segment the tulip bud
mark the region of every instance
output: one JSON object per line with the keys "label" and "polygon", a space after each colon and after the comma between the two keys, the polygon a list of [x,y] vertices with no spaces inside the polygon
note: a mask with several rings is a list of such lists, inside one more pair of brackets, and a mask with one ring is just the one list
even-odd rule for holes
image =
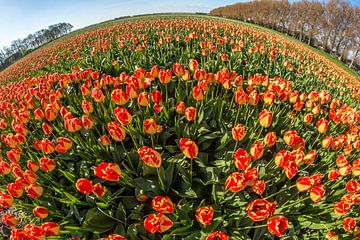
{"label": "tulip bud", "polygon": [[264,150],[263,144],[260,142],[258,141],[256,142],[251,145],[250,152],[251,157],[255,159],[255,160],[259,159],[263,156]]}
{"label": "tulip bud", "polygon": [[187,138],[181,138],[179,142],[179,145],[181,150],[186,157],[192,159],[197,157],[198,153],[198,147],[196,143],[192,140]]}
{"label": "tulip bud", "polygon": [[41,218],[46,218],[48,216],[48,212],[47,208],[40,206],[38,206],[33,209],[33,213],[36,217]]}
{"label": "tulip bud", "polygon": [[236,126],[232,128],[232,136],[235,141],[239,141],[243,140],[246,135],[247,132],[245,126],[241,124],[237,124]]}
{"label": "tulip bud", "polygon": [[40,185],[34,184],[30,184],[29,186],[25,188],[25,190],[27,193],[28,197],[32,198],[36,198],[40,197],[43,193],[43,189]]}
{"label": "tulip bud", "polygon": [[103,146],[107,146],[111,144],[111,141],[110,141],[109,137],[105,136],[107,135],[102,135],[98,140]]}
{"label": "tulip bud", "polygon": [[264,109],[264,110],[261,111],[259,118],[259,123],[262,127],[267,128],[271,126],[272,120],[272,112]]}
{"label": "tulip bud", "polygon": [[2,223],[7,226],[10,227],[15,227],[17,223],[17,221],[16,216],[15,216],[11,214],[4,214],[2,217]]}
{"label": "tulip bud", "polygon": [[162,159],[160,153],[153,149],[147,146],[143,146],[138,149],[138,153],[140,157],[146,165],[147,165],[154,168],[159,168],[161,165]]}
{"label": "tulip bud", "polygon": [[138,104],[141,106],[145,107],[149,105],[150,101],[149,94],[147,92],[143,92],[139,94],[138,99]]}
{"label": "tulip bud", "polygon": [[319,185],[315,186],[315,187],[311,189],[310,194],[310,199],[315,203],[320,202],[325,194],[325,186],[323,185]]}
{"label": "tulip bud", "polygon": [[47,222],[43,223],[41,227],[47,236],[54,236],[59,234],[60,232],[60,225],[58,223],[52,222]]}
{"label": "tulip bud", "polygon": [[117,119],[121,124],[126,125],[130,124],[132,120],[132,116],[126,108],[118,107],[117,106],[114,110],[114,114]]}
{"label": "tulip bud", "polygon": [[24,230],[26,231],[27,235],[28,238],[33,239],[45,239],[45,233],[41,227],[31,224],[29,224],[25,226]]}
{"label": "tulip bud", "polygon": [[270,132],[268,133],[267,133],[264,139],[264,143],[268,146],[266,147],[273,147],[271,146],[275,145],[276,141],[277,141],[277,137],[275,132]]}
{"label": "tulip bud", "polygon": [[125,129],[117,122],[111,122],[107,124],[109,135],[116,141],[121,141],[125,139],[126,135]]}
{"label": "tulip bud", "polygon": [[39,166],[35,161],[29,160],[27,162],[27,167],[30,171],[34,172],[38,171],[39,167]]}
{"label": "tulip bud", "polygon": [[155,120],[153,119],[146,119],[143,124],[143,129],[145,133],[150,134],[152,135],[157,133],[157,125]]}
{"label": "tulip bud", "polygon": [[50,172],[54,170],[56,166],[56,162],[53,160],[49,158],[41,158],[39,162],[40,167],[43,171]]}
{"label": "tulip bud", "polygon": [[196,117],[197,113],[197,109],[194,107],[187,107],[185,110],[185,114],[186,118],[189,122],[192,121],[194,121]]}
{"label": "tulip bud", "polygon": [[246,151],[245,149],[239,148],[236,152],[234,156],[234,161],[236,168],[240,170],[244,170],[250,165],[251,161],[251,157]]}
{"label": "tulip bud", "polygon": [[175,107],[174,107],[176,112],[179,114],[184,114],[185,112],[186,106],[184,102],[182,101],[180,101],[176,103]]}
{"label": "tulip bud", "polygon": [[118,105],[123,105],[127,103],[128,101],[128,97],[127,95],[123,90],[119,89],[114,89],[111,94],[111,97],[114,102]]}

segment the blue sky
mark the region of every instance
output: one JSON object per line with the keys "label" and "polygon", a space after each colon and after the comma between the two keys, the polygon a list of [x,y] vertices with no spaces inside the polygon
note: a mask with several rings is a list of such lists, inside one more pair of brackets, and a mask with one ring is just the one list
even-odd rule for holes
{"label": "blue sky", "polygon": [[[129,0],[0,0],[0,7],[1,11],[0,18],[0,49],[11,44],[12,40],[25,37],[29,34],[41,29],[46,28],[50,25],[61,22],[68,22],[72,24],[75,30],[89,25],[121,16],[162,12],[208,12],[213,8],[246,0],[179,0],[175,1],[157,0],[139,0],[135,1]],[[351,0],[352,3],[360,6],[360,0]]]}

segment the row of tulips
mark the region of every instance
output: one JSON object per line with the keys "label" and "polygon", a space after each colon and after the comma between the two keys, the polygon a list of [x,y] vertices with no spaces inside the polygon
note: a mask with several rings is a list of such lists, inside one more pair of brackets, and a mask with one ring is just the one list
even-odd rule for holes
{"label": "row of tulips", "polygon": [[11,239],[42,239],[46,238],[101,239],[273,239],[279,237],[342,239],[359,237],[360,229],[357,225],[360,184],[356,179],[360,174],[360,140],[359,136],[360,110],[343,103],[324,90],[299,92],[293,82],[281,78],[257,74],[246,77],[224,67],[216,72],[207,72],[197,60],[192,59],[186,64],[174,63],[171,69],[162,69],[155,65],[147,69],[137,67],[132,74],[122,73],[117,77],[77,67],[69,74],[56,73],[28,79],[3,88],[17,89],[0,101],[1,148],[4,153],[0,162],[1,185],[0,204],[3,208],[13,207],[26,213],[23,217],[29,224],[22,226],[15,215],[3,214],[1,222],[11,228]]}
{"label": "row of tulips", "polygon": [[[325,90],[330,92],[332,96],[353,105],[359,100],[359,80],[335,64],[300,44],[287,40],[282,37],[263,32],[258,29],[246,27],[237,22],[207,17],[190,17],[162,16],[164,17],[137,18],[115,21],[61,40],[55,42],[31,54],[0,73],[0,83],[7,83],[22,79],[29,76],[39,76],[51,73],[66,73],[72,70],[76,65],[85,69],[90,67],[94,70],[114,76],[119,75],[122,71],[133,72],[138,65],[148,69],[155,64],[163,68],[167,68],[176,62],[187,62],[190,58],[198,59],[202,64],[202,68],[209,72],[216,72],[225,67],[231,69],[247,78],[258,73],[272,77],[278,76],[285,79],[293,81],[297,89],[304,92],[312,90],[316,91]],[[4,89],[3,95],[8,93],[10,89]]]}

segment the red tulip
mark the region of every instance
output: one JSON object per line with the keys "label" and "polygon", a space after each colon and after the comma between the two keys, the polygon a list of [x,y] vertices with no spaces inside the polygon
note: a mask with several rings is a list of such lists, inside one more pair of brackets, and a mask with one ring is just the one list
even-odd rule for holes
{"label": "red tulip", "polygon": [[41,227],[47,236],[54,236],[59,234],[60,232],[60,225],[58,223],[52,222],[47,222],[43,223]]}
{"label": "red tulip", "polygon": [[155,90],[151,92],[151,98],[154,103],[160,103],[162,100],[162,96],[160,91],[159,90]]}
{"label": "red tulip", "polygon": [[98,184],[93,185],[93,192],[97,197],[101,197],[104,196],[105,192],[105,190],[101,184],[100,183],[96,183]]}
{"label": "red tulip", "polygon": [[66,127],[67,131],[72,132],[76,132],[81,130],[82,126],[82,121],[78,118],[69,118],[65,120],[65,129]]}
{"label": "red tulip", "polygon": [[15,148],[11,150],[6,153],[7,156],[10,161],[14,163],[18,163],[20,159],[21,155],[21,150],[19,148]]}
{"label": "red tulip", "polygon": [[193,97],[196,101],[200,101],[205,99],[205,94],[203,89],[198,85],[196,85],[193,89]]}
{"label": "red tulip", "polygon": [[40,185],[34,184],[30,184],[29,186],[25,188],[25,190],[27,193],[28,197],[32,198],[36,198],[40,197],[43,193],[43,189]]}
{"label": "red tulip", "polygon": [[189,69],[193,72],[198,69],[199,64],[198,64],[197,60],[193,59],[192,58],[189,62]]}
{"label": "red tulip", "polygon": [[168,84],[171,81],[172,77],[172,72],[169,70],[160,70],[159,73],[159,81],[164,84]]}
{"label": "red tulip", "polygon": [[352,232],[356,225],[356,220],[354,218],[348,217],[344,219],[343,222],[343,226],[344,230],[348,232]]}
{"label": "red tulip", "polygon": [[38,178],[36,174],[33,172],[28,170],[23,173],[23,179],[27,182],[25,183],[31,184],[36,182]]}
{"label": "red tulip", "polygon": [[245,170],[250,165],[251,161],[251,157],[244,149],[240,148],[239,148],[236,152],[234,156],[234,161],[235,165],[238,170]]}
{"label": "red tulip", "polygon": [[209,225],[212,223],[214,212],[214,210],[212,206],[204,206],[202,207],[201,207],[196,210],[195,219],[200,223],[204,225]]}
{"label": "red tulip", "polygon": [[181,77],[185,74],[185,70],[183,65],[176,63],[174,64],[173,65],[173,70],[175,74],[177,77]]}
{"label": "red tulip", "polygon": [[141,106],[145,107],[149,105],[150,104],[150,100],[149,95],[147,92],[143,92],[139,94],[138,99],[138,104]]}
{"label": "red tulip", "polygon": [[267,227],[269,232],[279,237],[285,236],[285,230],[289,227],[288,220],[285,216],[281,215],[277,215],[277,216],[272,217],[267,220]]}
{"label": "red tulip", "polygon": [[143,124],[143,129],[145,133],[150,134],[152,135],[157,133],[157,125],[155,120],[153,119],[146,119]]}
{"label": "red tulip", "polygon": [[197,113],[197,109],[194,107],[187,107],[185,110],[185,115],[187,120],[190,121],[194,121],[196,117]]}
{"label": "red tulip", "polygon": [[6,162],[4,161],[0,161],[0,174],[3,175],[7,175],[11,173],[11,169],[10,165]]}
{"label": "red tulip", "polygon": [[55,107],[49,104],[46,108],[44,112],[46,120],[48,121],[52,121],[56,119],[58,115],[58,110],[55,109]]}
{"label": "red tulip", "polygon": [[179,114],[184,114],[185,112],[186,106],[184,102],[182,101],[180,101],[176,103],[175,107],[174,107],[176,112]]}
{"label": "red tulip", "polygon": [[33,213],[36,217],[41,218],[46,218],[48,216],[48,212],[47,208],[40,206],[38,206],[33,209]]}
{"label": "red tulip", "polygon": [[15,227],[17,223],[17,219],[16,216],[15,216],[11,214],[4,214],[2,217],[2,223],[7,226],[10,227]]}
{"label": "red tulip", "polygon": [[326,133],[328,128],[329,124],[327,120],[323,118],[319,119],[316,123],[316,126],[319,133],[322,134]]}
{"label": "red tulip", "polygon": [[232,172],[226,180],[225,185],[225,189],[229,189],[232,193],[238,192],[246,188],[246,179],[244,174],[240,172]]}
{"label": "red tulip", "polygon": [[226,233],[219,231],[215,232],[211,232],[206,238],[206,240],[230,240],[230,239]]}
{"label": "red tulip", "polygon": [[146,165],[147,165],[154,168],[159,168],[161,165],[162,159],[160,153],[153,149],[147,146],[143,146],[138,149],[138,153],[140,157]]}
{"label": "red tulip", "polygon": [[310,124],[312,122],[313,118],[312,114],[310,113],[306,113],[308,114],[304,115],[304,120],[303,121],[308,124]]}
{"label": "red tulip", "polygon": [[272,120],[272,112],[265,109],[261,111],[259,117],[259,124],[264,128],[269,128],[271,126]]}
{"label": "red tulip", "polygon": [[[138,97],[138,93],[137,89],[134,85],[130,84],[126,85],[126,95],[129,97],[127,98],[134,99]],[[122,100],[119,101],[120,103],[124,101]],[[120,104],[118,105],[122,105],[124,104]]]}
{"label": "red tulip", "polygon": [[33,113],[35,120],[40,121],[45,117],[45,115],[43,111],[39,108],[38,107],[35,111],[34,109],[34,113]]}
{"label": "red tulip", "polygon": [[54,152],[55,150],[55,146],[53,142],[48,139],[43,139],[41,142],[42,151],[46,154],[50,154]]}
{"label": "red tulip", "polygon": [[192,159],[197,157],[198,153],[198,147],[196,143],[192,140],[187,138],[181,138],[179,142],[179,145],[181,150],[186,157]]}
{"label": "red tulip", "polygon": [[94,172],[95,175],[100,178],[104,180],[111,181],[119,181],[120,178],[122,174],[121,173],[120,166],[114,163],[102,162],[96,168]]}
{"label": "red tulip", "polygon": [[299,177],[296,182],[296,186],[299,192],[304,192],[309,190],[315,185],[315,181],[311,178],[307,176],[305,177]]}
{"label": "red tulip", "polygon": [[311,189],[310,194],[310,199],[315,203],[320,202],[325,194],[325,186],[323,185],[319,185],[315,186],[315,187]]}
{"label": "red tulip", "polygon": [[126,125],[130,124],[132,120],[132,116],[129,111],[125,108],[120,107],[116,107],[114,110],[114,114],[117,119],[121,124]]}
{"label": "red tulip", "polygon": [[47,158],[41,158],[39,162],[40,168],[44,171],[49,172],[53,171],[56,167],[56,163],[53,159]]}
{"label": "red tulip", "polygon": [[254,184],[253,186],[252,184],[252,189],[256,194],[261,195],[262,195],[265,189],[266,183],[264,180],[257,180]]}
{"label": "red tulip", "polygon": [[12,196],[8,194],[2,193],[0,191],[0,206],[7,208],[9,208],[14,205],[14,200]]}
{"label": "red tulip", "polygon": [[84,115],[81,118],[82,124],[85,129],[90,129],[92,128],[94,124],[94,121],[90,116]]}
{"label": "red tulip", "polygon": [[91,91],[91,95],[95,102],[100,103],[104,102],[105,100],[105,96],[101,90],[100,88],[96,87],[94,87]]}
{"label": "red tulip", "polygon": [[92,113],[94,109],[93,108],[93,104],[88,100],[83,100],[82,103],[82,109],[84,113],[88,115]]}
{"label": "red tulip", "polygon": [[260,142],[258,141],[256,142],[251,145],[250,152],[251,157],[255,159],[255,160],[259,159],[263,156],[264,150],[263,144]]}
{"label": "red tulip", "polygon": [[173,226],[173,223],[168,217],[161,213],[156,213],[158,214],[153,214],[145,218],[144,222],[144,226],[147,231],[151,233],[159,232],[160,233],[166,232],[168,230]]}
{"label": "red tulip", "polygon": [[247,207],[248,215],[253,221],[263,221],[272,216],[274,213],[277,203],[276,201],[272,203],[264,199],[256,199],[249,203]]}
{"label": "red tulip", "polygon": [[107,146],[111,144],[111,141],[110,141],[109,137],[105,136],[107,135],[102,135],[98,140],[103,146]]}
{"label": "red tulip", "polygon": [[58,143],[56,147],[55,148],[56,151],[63,153],[67,152],[72,146],[72,141],[70,139],[63,137],[58,137],[57,139],[57,143]]}
{"label": "red tulip", "polygon": [[264,138],[264,143],[265,143],[267,147],[273,147],[271,146],[275,145],[276,141],[277,141],[277,137],[275,132],[268,132]]}
{"label": "red tulip", "polygon": [[12,197],[19,198],[23,195],[23,190],[22,185],[14,183],[9,183],[7,186],[7,190],[8,192]]}
{"label": "red tulip", "polygon": [[126,137],[126,133],[124,128],[117,122],[109,122],[107,126],[108,128],[109,135],[116,141],[122,141]]}
{"label": "red tulip", "polygon": [[123,90],[119,89],[114,89],[111,94],[111,97],[114,102],[118,105],[123,105],[127,103],[128,101],[128,97],[127,95]]}
{"label": "red tulip", "polygon": [[243,140],[246,135],[247,132],[245,126],[241,124],[237,124],[236,126],[232,128],[232,136],[235,141],[239,141]]}
{"label": "red tulip", "polygon": [[76,183],[76,189],[83,194],[86,195],[92,192],[93,190],[93,186],[90,180],[89,179],[81,178],[82,179],[78,179]]}
{"label": "red tulip", "polygon": [[156,196],[152,201],[152,208],[156,211],[160,213],[173,213],[174,211],[174,205],[169,197],[165,196]]}

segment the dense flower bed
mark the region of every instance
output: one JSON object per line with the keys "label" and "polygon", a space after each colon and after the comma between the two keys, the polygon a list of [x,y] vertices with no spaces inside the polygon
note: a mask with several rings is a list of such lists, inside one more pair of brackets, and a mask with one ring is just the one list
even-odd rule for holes
{"label": "dense flower bed", "polygon": [[[32,69],[32,76],[0,88],[0,121],[2,157],[0,164],[1,184],[0,205],[4,208],[14,207],[24,213],[22,217],[7,213],[2,215],[2,222],[12,229],[11,239],[62,239],[67,238],[102,239],[275,239],[279,237],[299,239],[351,239],[359,237],[360,229],[357,225],[360,185],[356,177],[360,175],[360,140],[359,135],[360,111],[355,107],[359,96],[358,83],[331,69],[319,58],[296,45],[254,30],[218,21],[179,18],[141,22],[130,22],[85,33],[56,46],[59,55],[55,62],[43,59],[43,67]],[[78,49],[76,56],[69,49]]]}

